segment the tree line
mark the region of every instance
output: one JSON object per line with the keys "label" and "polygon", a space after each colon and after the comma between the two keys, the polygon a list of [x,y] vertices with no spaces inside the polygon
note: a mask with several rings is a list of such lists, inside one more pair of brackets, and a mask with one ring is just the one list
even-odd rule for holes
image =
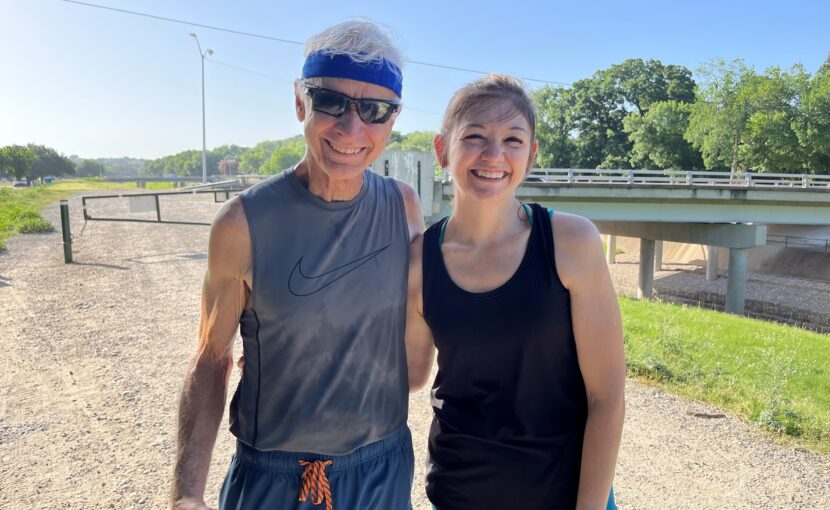
{"label": "tree line", "polygon": [[[799,64],[786,71],[774,66],[760,73],[742,61],[713,60],[701,67],[696,82],[690,69],[677,65],[666,65],[658,60],[629,59],[576,82],[570,88],[545,86],[532,93],[538,111],[537,134],[540,144],[536,166],[553,168],[723,170],[774,173],[799,173],[830,174],[830,62],[829,58],[812,76]],[[262,142],[251,148],[223,145],[208,154],[208,171],[215,174],[222,159],[237,158],[239,173],[277,173],[299,161],[305,149],[303,137],[298,136],[284,140]],[[150,175],[199,175],[201,171],[201,151],[185,151],[147,164],[143,170]],[[432,151],[432,130],[404,134],[392,132],[388,149]]]}
{"label": "tree line", "polygon": [[0,148],[0,177],[19,181],[25,179],[30,183],[43,178],[51,176],[57,177],[71,175],[79,177],[95,177],[116,176],[125,177],[138,175],[147,160],[126,157],[120,158],[110,158],[82,159],[75,155],[67,157],[52,148],[41,145],[29,144],[27,145],[8,145]]}
{"label": "tree line", "polygon": [[[628,59],[574,83],[570,88],[546,86],[532,92],[538,115],[537,130],[539,145],[536,166],[552,168],[723,170],[775,173],[830,174],[830,56],[812,76],[799,64],[785,70],[773,66],[760,73],[740,60],[712,60],[699,69],[697,82],[688,68],[654,60]],[[202,172],[202,151],[190,150],[152,160],[126,158],[82,160],[75,155],[68,159],[47,146],[33,145],[0,147],[0,175],[18,179],[71,174],[82,176],[117,175],[172,176],[200,176]],[[264,141],[252,147],[224,145],[207,152],[207,174],[276,174],[300,161],[305,151],[305,139],[300,135],[285,139]],[[403,134],[393,130],[387,149],[432,151],[433,131],[419,131]]]}
{"label": "tree line", "polygon": [[830,57],[812,76],[799,64],[786,71],[774,66],[760,73],[740,61],[712,60],[698,70],[699,84],[694,81],[691,71],[682,66],[664,65],[658,60],[631,59],[596,72],[592,77],[578,81],[570,88],[543,87],[533,93],[539,114],[538,131],[540,146],[537,162],[538,166],[565,168],[677,169],[692,170],[697,169],[787,173],[830,174]]}
{"label": "tree line", "polygon": [[[263,141],[251,148],[234,145],[224,145],[207,152],[206,159],[208,175],[227,174],[277,174],[299,162],[305,152],[306,144],[302,134],[287,139]],[[147,162],[141,170],[141,175],[156,176],[174,175],[179,176],[199,176],[202,171],[202,152],[198,150],[188,150]],[[419,131],[403,134],[393,130],[387,149],[402,150],[414,150],[431,151],[433,131]],[[227,169],[234,170],[222,172],[223,161]],[[232,160],[236,165],[228,165]]]}
{"label": "tree line", "polygon": [[47,176],[54,176],[75,175],[76,165],[66,157],[59,153],[55,149],[41,145],[29,144],[27,145],[11,145],[0,147],[0,177],[9,178],[19,181],[25,179],[30,183]]}

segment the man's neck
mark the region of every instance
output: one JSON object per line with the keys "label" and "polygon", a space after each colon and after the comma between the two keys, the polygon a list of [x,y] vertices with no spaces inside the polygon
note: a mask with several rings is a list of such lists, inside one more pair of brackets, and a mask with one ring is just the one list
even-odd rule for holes
{"label": "man's neck", "polygon": [[362,188],[363,178],[363,172],[351,179],[333,179],[327,174],[320,169],[310,164],[308,160],[303,160],[295,167],[295,174],[303,185],[314,195],[328,202],[346,201],[354,199],[360,192]]}

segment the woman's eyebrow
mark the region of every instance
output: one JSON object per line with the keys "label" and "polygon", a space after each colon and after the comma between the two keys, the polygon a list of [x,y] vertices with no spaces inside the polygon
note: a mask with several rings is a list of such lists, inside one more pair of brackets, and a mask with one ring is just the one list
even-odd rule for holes
{"label": "woman's eyebrow", "polygon": [[[484,129],[486,126],[482,124],[472,123],[474,124],[468,124],[463,127],[464,130],[474,128]],[[521,126],[517,125],[518,126],[513,126],[507,129],[512,130],[518,130],[529,134],[529,130]]]}

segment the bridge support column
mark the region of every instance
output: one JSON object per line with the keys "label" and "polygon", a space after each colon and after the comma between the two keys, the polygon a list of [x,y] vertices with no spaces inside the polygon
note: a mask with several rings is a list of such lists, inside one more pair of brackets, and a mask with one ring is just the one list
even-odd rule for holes
{"label": "bridge support column", "polygon": [[729,262],[727,288],[726,303],[726,312],[739,315],[743,315],[745,302],[745,290],[747,271],[748,249],[729,248]]}
{"label": "bridge support column", "polygon": [[709,281],[716,281],[718,277],[718,259],[719,255],[717,246],[707,246],[706,278]]}
{"label": "bridge support column", "polygon": [[640,243],[640,257],[639,274],[637,295],[638,299],[647,299],[651,300],[653,296],[653,288],[654,270],[655,240],[649,239],[641,238]]}
{"label": "bridge support column", "polygon": [[433,189],[431,211],[423,210],[427,226],[431,225],[446,216],[451,215],[451,198],[444,196],[444,183],[440,181],[433,181]]}
{"label": "bridge support column", "polygon": [[655,258],[654,271],[656,272],[662,270],[663,262],[663,240],[655,240]]}
{"label": "bridge support column", "polygon": [[606,261],[609,265],[615,263],[616,247],[616,235],[610,234],[606,236]]}

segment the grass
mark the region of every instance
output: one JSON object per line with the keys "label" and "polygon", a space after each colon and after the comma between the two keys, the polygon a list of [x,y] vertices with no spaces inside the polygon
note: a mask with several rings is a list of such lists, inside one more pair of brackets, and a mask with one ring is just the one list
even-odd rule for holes
{"label": "grass", "polygon": [[174,182],[146,182],[146,190],[174,190]]}
{"label": "grass", "polygon": [[[623,249],[619,247],[615,246],[615,254],[621,254],[625,253]],[[602,248],[604,253],[607,253],[607,244],[605,240],[603,238],[602,243]]]}
{"label": "grass", "polygon": [[22,188],[0,187],[0,251],[5,250],[5,240],[15,235],[28,233],[49,232],[54,230],[53,226],[41,216],[40,210],[49,204],[59,200],[68,198],[77,192],[105,190],[137,190],[136,183],[114,183],[96,179],[73,179],[57,181],[49,185],[42,185],[29,188]]}
{"label": "grass", "polygon": [[738,317],[703,309],[620,298],[624,327],[628,375],[660,387],[669,392],[712,404],[754,423],[758,426],[796,444],[824,453],[830,452],[830,337],[789,326]]}

